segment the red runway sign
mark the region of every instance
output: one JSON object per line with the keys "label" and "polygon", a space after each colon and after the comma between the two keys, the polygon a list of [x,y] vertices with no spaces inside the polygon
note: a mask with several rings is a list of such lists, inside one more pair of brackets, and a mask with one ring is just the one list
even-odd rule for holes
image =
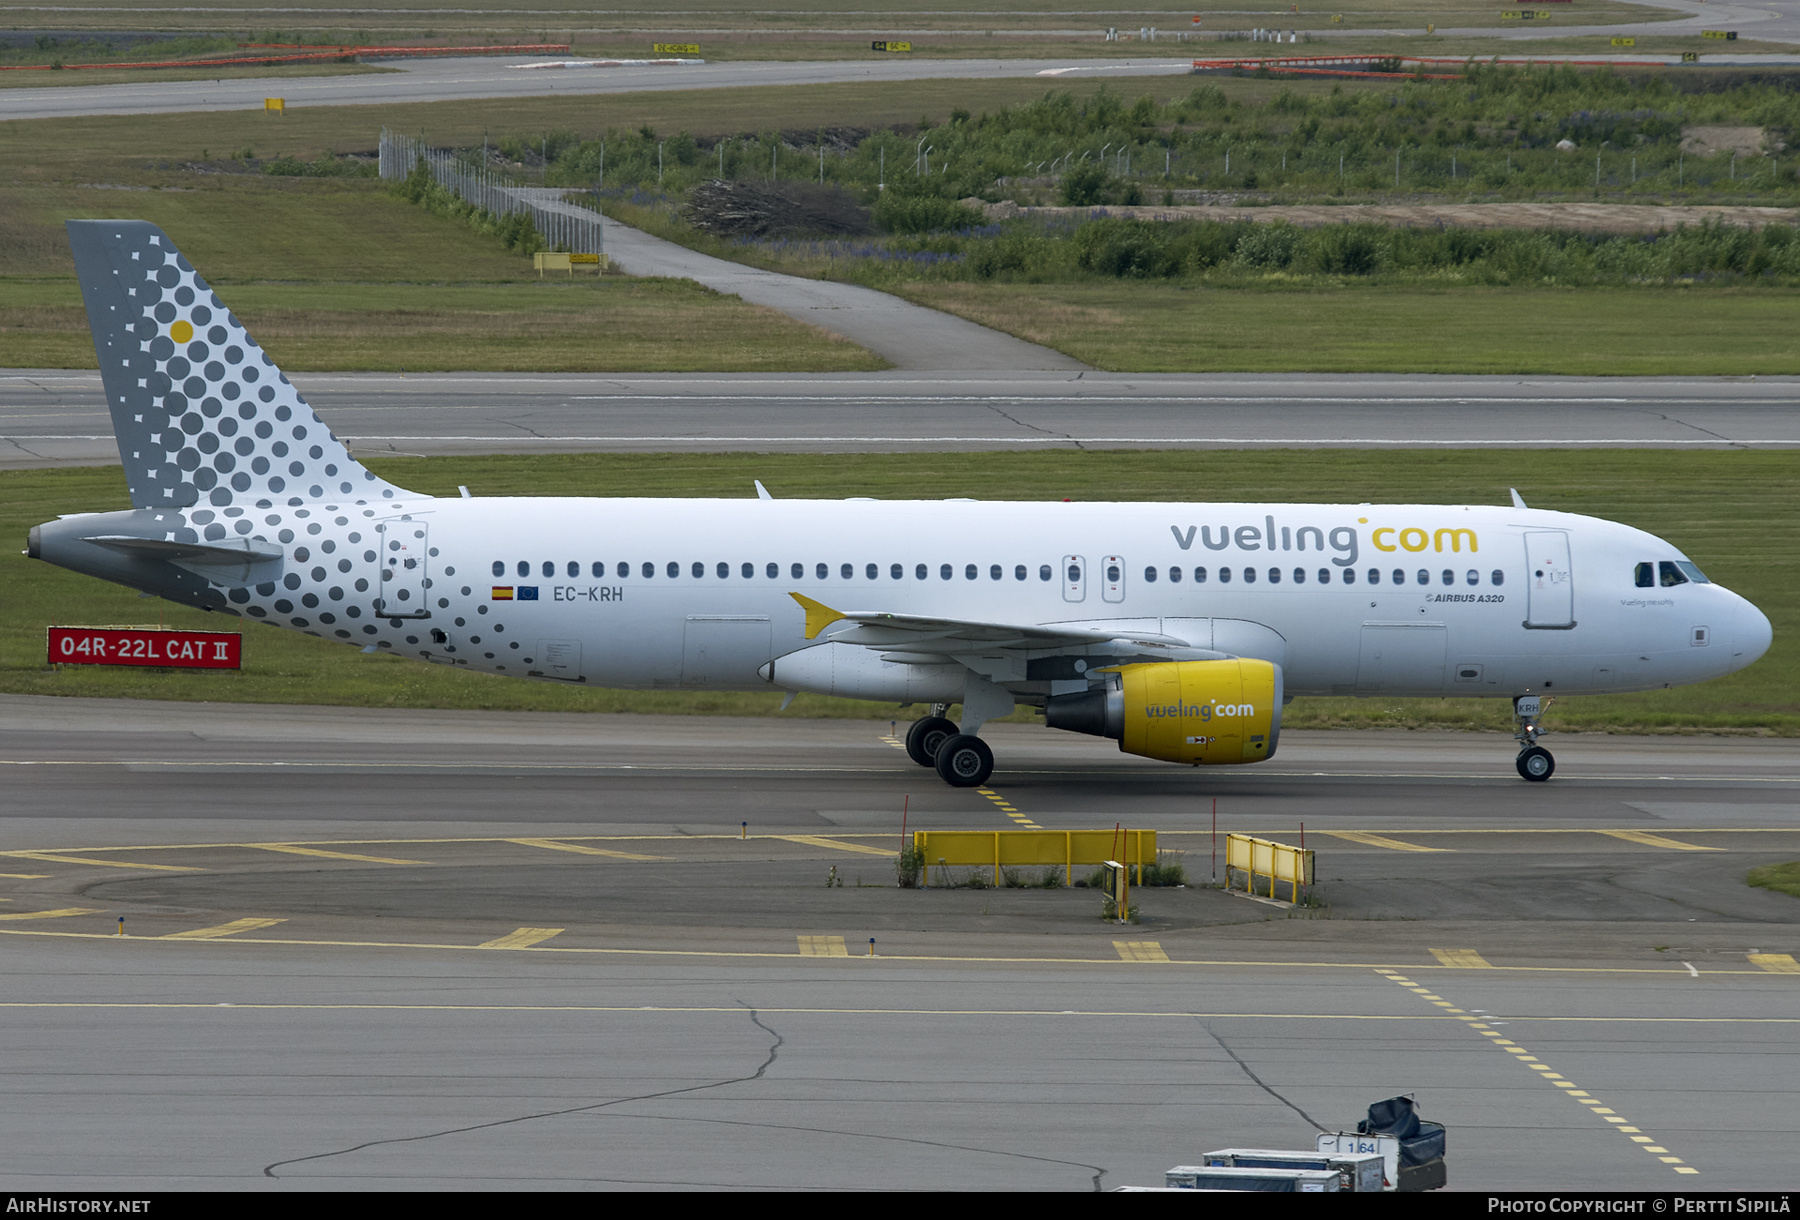
{"label": "red runway sign", "polygon": [[48,661],[55,664],[81,664],[226,669],[241,669],[241,633],[232,633],[145,629],[53,626],[48,629]]}

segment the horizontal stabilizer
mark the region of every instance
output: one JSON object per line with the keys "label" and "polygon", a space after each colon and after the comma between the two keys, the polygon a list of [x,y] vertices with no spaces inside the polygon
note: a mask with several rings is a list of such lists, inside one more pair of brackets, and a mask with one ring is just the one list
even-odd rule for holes
{"label": "horizontal stabilizer", "polygon": [[224,540],[217,543],[194,543],[126,536],[92,536],[83,540],[130,557],[171,563],[221,585],[236,587],[274,579],[281,573],[286,553],[274,544],[246,539]]}

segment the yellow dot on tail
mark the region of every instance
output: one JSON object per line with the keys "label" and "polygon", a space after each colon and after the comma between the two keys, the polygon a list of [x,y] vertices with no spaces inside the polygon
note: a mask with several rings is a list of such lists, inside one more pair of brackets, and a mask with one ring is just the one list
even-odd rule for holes
{"label": "yellow dot on tail", "polygon": [[170,335],[173,340],[178,343],[187,343],[192,339],[194,331],[193,326],[185,320],[178,320],[171,326]]}

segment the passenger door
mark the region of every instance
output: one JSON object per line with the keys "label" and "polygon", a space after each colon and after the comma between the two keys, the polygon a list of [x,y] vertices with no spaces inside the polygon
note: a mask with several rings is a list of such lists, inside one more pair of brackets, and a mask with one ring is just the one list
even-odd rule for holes
{"label": "passenger door", "polygon": [[1568,535],[1560,531],[1535,531],[1525,533],[1528,607],[1524,626],[1536,629],[1567,629],[1576,626],[1573,616],[1573,590]]}

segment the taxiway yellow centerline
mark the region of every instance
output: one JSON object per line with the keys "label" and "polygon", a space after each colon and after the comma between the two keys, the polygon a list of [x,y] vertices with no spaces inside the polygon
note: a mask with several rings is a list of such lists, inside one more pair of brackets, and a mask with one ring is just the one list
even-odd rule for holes
{"label": "taxiway yellow centerline", "polygon": [[[681,950],[547,945],[527,947],[520,952],[654,958],[711,958],[794,961],[798,953],[748,950]],[[480,943],[400,942],[234,936],[183,943],[217,945],[258,945],[426,950],[460,952],[482,950]],[[1384,969],[1438,970],[1463,968],[1415,963],[1284,961],[1207,959],[1170,959],[1170,965],[1218,968],[1327,969],[1379,970]],[[852,956],[851,960],[873,962],[925,962],[939,964],[1050,964],[1117,966],[1118,959],[1091,957],[1074,958],[915,954],[883,954],[876,957]],[[1495,966],[1492,970],[1525,973],[1680,975],[1691,978],[1688,969],[1638,967],[1556,966]],[[167,944],[169,938],[95,933],[62,932],[20,928],[0,928],[0,935],[103,940],[118,944]],[[1696,971],[1707,976],[1742,975],[1768,979],[1768,973],[1760,969]],[[58,911],[55,915],[99,913],[90,911]]]}

